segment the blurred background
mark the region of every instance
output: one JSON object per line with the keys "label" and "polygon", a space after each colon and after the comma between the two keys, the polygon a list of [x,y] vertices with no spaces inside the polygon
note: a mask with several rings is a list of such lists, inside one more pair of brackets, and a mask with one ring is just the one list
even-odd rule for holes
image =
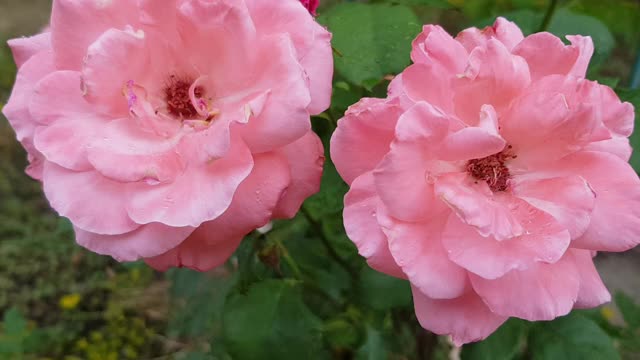
{"label": "blurred background", "polygon": [[[184,270],[156,273],[142,263],[120,264],[109,258],[93,254],[75,245],[70,224],[52,212],[42,194],[40,184],[25,175],[26,157],[5,118],[0,115],[0,318],[2,325],[0,336],[0,359],[208,359],[231,358],[226,352],[221,329],[222,309],[227,292],[234,281],[234,264],[203,274]],[[548,24],[549,30],[557,34],[587,34],[594,38],[596,51],[588,78],[622,89],[619,93],[634,96],[628,89],[638,86],[640,39],[640,0],[570,0],[557,2],[558,8]],[[551,3],[547,0],[399,0],[395,1],[368,1],[372,3],[395,3],[411,7],[420,23],[439,23],[453,34],[469,26],[486,26],[498,15],[516,21],[527,34],[538,30]],[[420,349],[425,346],[436,346],[442,359],[460,356],[444,339],[433,339],[412,327],[408,336],[412,340],[363,357],[362,349],[375,340],[365,320],[352,314],[367,313],[354,304],[339,320],[320,314],[323,321],[323,340],[332,358],[402,359],[425,358]],[[51,0],[0,0],[0,107],[7,101],[16,72],[6,41],[10,38],[34,34],[48,24]],[[597,259],[599,270],[612,293],[624,293],[623,299],[640,301],[640,252],[635,250],[622,254],[600,254]],[[330,115],[335,118],[362,95],[383,95],[386,82],[359,82],[348,76],[348,65],[342,64],[336,79],[337,87]],[[397,301],[390,305],[368,304],[388,317],[403,316],[413,322],[409,299]],[[625,324],[614,305],[607,305],[593,314],[604,328]],[[332,27],[331,8],[338,3],[347,1],[324,0],[319,12],[319,21]],[[293,231],[286,239],[295,253],[295,242],[307,241],[311,234]],[[640,359],[640,352],[625,349],[624,340],[614,340],[626,359]],[[353,254],[354,250],[344,238],[342,246]],[[635,155],[632,162],[638,170],[640,160]],[[404,51],[402,61],[408,64],[408,51]],[[348,57],[349,50],[333,45]],[[419,30],[418,24],[413,24],[414,36]],[[336,34],[338,44],[344,44],[342,38]]]}

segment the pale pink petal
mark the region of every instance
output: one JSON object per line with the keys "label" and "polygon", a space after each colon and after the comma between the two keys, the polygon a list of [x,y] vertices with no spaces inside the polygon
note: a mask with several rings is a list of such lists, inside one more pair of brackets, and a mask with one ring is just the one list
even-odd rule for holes
{"label": "pale pink petal", "polygon": [[375,186],[372,174],[370,172],[362,175],[355,179],[349,191],[346,195],[344,201],[345,205],[344,210],[344,224],[346,232],[349,237],[356,245],[360,254],[367,259],[369,266],[378,271],[400,278],[405,278],[406,276],[396,263],[390,252],[387,237],[382,230],[378,221],[378,212],[381,202],[376,193]]}
{"label": "pale pink petal", "polygon": [[467,286],[467,271],[449,260],[447,253],[441,242],[442,233],[448,214],[441,215],[424,223],[408,223],[386,216],[378,210],[378,220],[389,240],[389,249],[395,261],[406,275],[413,286],[417,288],[424,294],[433,299],[452,299],[463,295]]}
{"label": "pale pink petal", "polygon": [[80,122],[84,122],[88,126],[97,124],[97,121],[100,117],[91,105],[87,103],[81,90],[81,73],[74,71],[56,71],[49,74],[40,80],[33,89],[33,93],[29,103],[29,111],[35,122],[41,125],[47,125],[58,122],[67,122],[71,123]]}
{"label": "pale pink petal", "polygon": [[460,78],[455,79],[453,85],[455,93],[454,104],[457,116],[468,124],[473,125],[477,124],[482,105],[488,104],[493,106],[499,114],[506,107],[526,89],[531,81],[527,62],[521,57],[511,54],[507,48],[500,42],[494,39],[489,39],[485,47],[478,47],[470,53],[468,67]]}
{"label": "pale pink petal", "polygon": [[594,265],[591,251],[586,250],[570,249],[576,264],[580,278],[580,287],[577,300],[575,306],[577,308],[591,308],[599,306],[610,301],[611,301],[611,296],[599,275]]}
{"label": "pale pink petal", "polygon": [[181,138],[177,136],[168,139],[159,137],[152,133],[142,131],[138,125],[130,117],[111,121],[103,126],[101,130],[84,141],[89,141],[89,146],[87,150],[88,160],[95,169],[106,177],[117,181],[126,182],[145,181],[155,183],[164,183],[173,181],[186,169],[186,162],[176,148]]}
{"label": "pale pink petal", "polygon": [[604,152],[609,153],[616,156],[625,162],[628,162],[631,157],[633,150],[627,137],[618,136],[614,136],[610,139],[601,141],[593,142],[584,147],[584,151],[593,151]]}
{"label": "pale pink petal", "polygon": [[[260,152],[269,151],[292,142],[301,137],[311,129],[310,118],[307,108],[310,102],[309,88],[305,80],[304,70],[297,61],[295,55],[295,49],[288,35],[272,36],[263,42],[257,50],[258,60],[253,66],[253,71],[256,75],[253,79],[253,88],[265,90],[266,98],[263,106],[257,109],[250,106],[251,116],[246,125],[242,130],[243,138],[253,152]],[[273,56],[274,51],[279,56]]]}
{"label": "pale pink petal", "polygon": [[514,270],[497,279],[490,280],[471,274],[470,276],[473,287],[492,312],[503,316],[516,317],[531,321],[551,320],[559,316],[564,316],[571,311],[578,296],[580,285],[580,277],[579,270],[571,253],[567,253],[564,257],[554,264],[536,263],[522,271]]}
{"label": "pale pink petal", "polygon": [[155,258],[146,259],[147,263],[159,270],[165,270],[170,267],[187,267],[200,271],[207,271],[224,263],[237,247],[245,235],[268,222],[277,203],[290,181],[288,165],[283,157],[273,154],[261,154],[256,157],[252,172],[239,186],[229,207],[221,216],[214,220],[203,223],[190,237],[177,247]]}
{"label": "pale pink petal", "polygon": [[82,70],[83,87],[87,100],[93,104],[98,110],[108,111],[116,116],[125,116],[130,112],[125,92],[127,81],[141,80],[136,78],[151,63],[145,48],[145,36],[143,32],[137,33],[133,31],[125,31],[110,29],[105,32],[94,42],[89,46]]}
{"label": "pale pink petal", "polygon": [[518,99],[504,116],[502,124],[502,134],[509,144],[513,146],[513,152],[517,155],[517,159],[512,161],[520,166],[532,167],[555,160],[582,148],[592,142],[609,139],[611,135],[598,119],[597,109],[590,104],[577,104],[569,107],[565,95],[548,91],[547,93],[532,93]]}
{"label": "pale pink petal", "polygon": [[330,43],[331,35],[326,29],[317,23],[297,1],[281,1],[273,2],[257,0],[245,0],[258,32],[266,34],[289,33],[292,39],[298,59],[309,79],[309,86],[311,94],[311,102],[308,108],[309,113],[313,115],[320,113],[329,107],[331,96],[331,85],[333,70],[333,57]]}
{"label": "pale pink petal", "polygon": [[160,223],[150,223],[152,224],[142,225],[133,231],[121,234],[111,235],[102,235],[89,232],[76,227],[74,228],[76,236],[77,243],[91,251],[104,255],[109,255],[119,261],[135,261],[141,258],[153,257],[163,253],[177,246],[193,232],[196,228],[188,227],[184,227],[180,228],[170,227]]}
{"label": "pale pink petal", "polygon": [[323,145],[319,137],[312,131],[311,131],[295,142],[276,151],[276,153],[286,158],[289,165],[289,169],[291,177],[291,183],[283,194],[278,203],[274,212],[273,216],[279,218],[293,218],[296,214],[305,199],[319,191],[320,187],[324,161],[324,150]]}
{"label": "pale pink petal", "polygon": [[410,66],[403,71],[403,79],[402,84],[405,95],[414,102],[424,101],[447,113],[453,112],[453,99],[452,84],[453,74],[446,71],[447,70],[437,63],[429,64],[418,63]]}
{"label": "pale pink petal", "polygon": [[388,151],[390,144],[394,137],[394,130],[399,117],[402,113],[398,100],[386,100],[370,98],[364,98],[348,109],[344,117],[338,122],[338,126],[332,135],[330,148],[332,160],[343,179],[350,184],[357,177],[366,172],[374,169]]}
{"label": "pale pink petal", "polygon": [[[514,54],[521,56],[527,61],[531,72],[531,78],[535,80],[551,74],[559,74],[566,75],[571,74],[573,69],[581,54],[581,48],[574,46],[568,46],[563,43],[561,39],[550,33],[546,32],[541,32],[526,37],[517,47],[512,50]],[[582,75],[574,74],[577,76],[585,76],[584,71]],[[586,70],[586,63],[583,69]]]}
{"label": "pale pink petal", "polygon": [[203,223],[217,218],[227,210],[238,187],[250,173],[254,165],[251,154],[242,140],[237,138],[232,141],[232,146],[225,157],[213,161],[207,165],[188,169],[172,182],[165,184],[152,184],[138,183],[127,207],[128,214],[139,224],[145,224],[155,222],[160,222],[170,226],[179,227],[191,226],[196,227]]}
{"label": "pale pink petal", "polygon": [[80,73],[72,71],[58,71],[50,74],[39,81],[35,87],[30,103],[29,109],[34,121],[41,125],[49,125],[36,128],[33,141],[35,147],[48,160],[68,169],[79,171],[93,170],[87,159],[87,146],[96,129],[96,125],[104,121],[92,111],[91,107],[82,96],[80,89]]}
{"label": "pale pink petal", "polygon": [[51,46],[51,37],[49,32],[45,32],[34,36],[18,38],[7,41],[12,52],[17,68],[20,68],[27,61],[39,52],[50,50]]}
{"label": "pale pink petal", "polygon": [[510,51],[516,46],[524,39],[523,34],[519,27],[513,22],[506,19],[502,17],[498,17],[494,24],[491,28],[493,32],[492,36],[502,42]]}
{"label": "pale pink petal", "polygon": [[591,58],[594,52],[594,46],[592,38],[589,36],[571,35],[567,35],[566,38],[571,42],[571,46],[579,50],[579,54],[578,58],[573,67],[569,73],[570,75],[582,78],[586,76],[588,66]]}
{"label": "pale pink petal", "polygon": [[438,155],[441,160],[453,161],[464,160],[479,159],[500,153],[505,148],[506,144],[505,140],[499,135],[490,133],[485,130],[478,127],[467,127],[452,134],[445,138],[437,152]]}
{"label": "pale pink petal", "polygon": [[553,216],[570,234],[573,240],[584,234],[590,223],[596,200],[596,195],[589,185],[582,177],[573,175],[564,177],[544,178],[534,178],[530,179],[515,177],[512,183],[512,190],[514,195],[523,199],[535,207]]}
{"label": "pale pink petal", "polygon": [[463,222],[474,227],[478,233],[484,237],[493,236],[499,241],[520,236],[526,231],[511,207],[513,200],[510,195],[499,192],[494,194],[485,181],[477,181],[465,173],[450,173],[439,177],[436,181],[434,189],[436,196],[450,207]]}
{"label": "pale pink petal", "polygon": [[422,293],[416,287],[412,287],[413,296],[416,315],[422,327],[440,335],[451,335],[453,341],[456,346],[485,339],[507,320],[507,317],[493,313],[473,291],[469,291],[465,294],[457,298],[440,300],[432,299]]}
{"label": "pale pink petal", "polygon": [[457,216],[450,216],[443,233],[442,240],[449,257],[453,262],[479,276],[488,279],[496,279],[513,270],[524,270],[532,268],[539,262],[553,263],[559,260],[568,248],[570,241],[570,235],[549,215],[536,209],[519,199],[512,199],[513,212],[515,217],[527,226],[524,233],[517,237],[500,241],[492,237],[486,237],[482,236],[470,226],[466,226]]}
{"label": "pale pink petal", "polygon": [[133,231],[140,226],[128,216],[126,207],[130,193],[126,185],[106,178],[94,171],[79,172],[71,171],[49,162],[45,162],[43,176],[44,192],[51,206],[62,216],[69,218],[76,227],[89,232],[106,235],[115,235]]}
{"label": "pale pink petal", "polygon": [[495,39],[499,41],[510,51],[524,39],[523,33],[516,24],[504,18],[499,17],[492,26],[488,26],[481,30],[476,28],[469,28],[464,30],[457,35],[456,40],[460,42],[466,49],[469,52],[473,51],[476,47],[482,47],[487,46],[488,40]]}
{"label": "pale pink petal", "polygon": [[136,27],[137,23],[137,11],[135,3],[127,0],[89,1],[63,0],[55,0],[53,4],[51,20],[51,41],[55,56],[55,61],[58,69],[80,70],[85,55],[90,44],[94,42],[106,29],[122,29],[128,25]]}
{"label": "pale pink petal", "polygon": [[[392,143],[391,149],[374,171],[374,176],[377,190],[380,197],[392,216],[405,221],[414,221],[424,219],[428,216],[433,205],[436,200],[433,193],[433,185],[427,181],[432,177],[431,172],[439,172],[437,164],[433,164],[434,157],[433,150],[442,139],[447,132],[449,119],[443,114],[427,103],[419,103],[403,114],[396,127],[397,140]],[[410,198],[405,197],[407,193],[411,194]]]}
{"label": "pale pink petal", "polygon": [[53,63],[52,53],[48,51],[39,53],[27,60],[18,72],[14,86],[10,97],[7,103],[2,110],[15,132],[18,140],[22,142],[27,149],[32,148],[32,140],[37,123],[32,118],[29,107],[36,84],[43,78],[55,70]]}
{"label": "pale pink petal", "polygon": [[412,48],[411,57],[414,63],[437,63],[451,73],[461,73],[466,65],[464,61],[468,54],[462,45],[458,42],[441,27],[438,25],[425,25],[417,38],[412,41]]}
{"label": "pale pink petal", "polygon": [[584,234],[579,238],[572,241],[572,247],[601,251],[625,251],[634,247],[640,243],[640,180],[630,165],[613,155],[600,152],[580,152],[568,156],[548,166],[548,171],[558,174],[568,175],[573,174],[583,177],[594,191],[596,199],[589,226]]}

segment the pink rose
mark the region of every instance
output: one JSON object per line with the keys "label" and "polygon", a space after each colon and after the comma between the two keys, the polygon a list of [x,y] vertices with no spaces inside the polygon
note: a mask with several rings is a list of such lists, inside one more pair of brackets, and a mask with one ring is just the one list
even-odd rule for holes
{"label": "pink rose", "polygon": [[54,0],[50,32],[10,41],[19,71],[11,99],[3,110],[32,160],[28,173],[40,180],[53,209],[72,220],[79,245],[126,262],[142,258],[159,270],[178,265],[205,271],[224,262],[247,233],[266,224],[270,219],[293,217],[303,200],[318,190],[323,160],[322,144],[311,130],[310,116],[328,108],[331,93],[332,59],[330,36],[296,0],[263,1],[259,0],[100,0],[92,1]]}
{"label": "pink rose", "polygon": [[450,334],[457,345],[486,338],[510,316],[530,320],[549,320],[566,314],[573,308],[590,308],[611,300],[591,260],[597,251],[625,251],[640,243],[640,180],[627,162],[631,153],[628,139],[634,124],[634,108],[628,103],[622,103],[610,88],[584,78],[593,47],[590,37],[568,36],[571,46],[547,32],[524,37],[516,25],[500,17],[492,28],[464,30],[454,39],[438,26],[427,25],[413,42],[412,64],[390,84],[388,99],[363,99],[347,111],[332,139],[331,156],[344,180],[352,186],[345,198],[344,222],[348,234],[374,269],[411,281],[417,316],[422,326],[438,334]]}
{"label": "pink rose", "polygon": [[319,5],[319,0],[300,0],[300,1],[311,14],[315,16],[316,15],[316,11]]}

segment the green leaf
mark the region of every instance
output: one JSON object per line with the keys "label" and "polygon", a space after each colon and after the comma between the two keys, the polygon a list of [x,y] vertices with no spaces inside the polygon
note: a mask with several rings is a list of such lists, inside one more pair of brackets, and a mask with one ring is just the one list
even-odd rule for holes
{"label": "green leaf", "polygon": [[330,9],[318,18],[319,22],[327,26],[333,34],[332,44],[338,53],[335,57],[335,69],[349,81],[355,84],[364,86],[378,81],[388,74],[396,74],[402,71],[409,63],[409,56],[411,48],[411,41],[420,31],[419,21],[410,8],[402,5],[347,3],[342,3]]}
{"label": "green leaf", "polygon": [[227,294],[237,278],[231,275],[221,275],[215,276],[186,269],[173,269],[166,274],[171,281],[172,306],[168,326],[169,333],[173,336],[197,337],[206,334],[212,336],[220,332],[219,325],[221,319],[224,302]]}
{"label": "green leaf", "polygon": [[615,45],[615,40],[613,36],[606,25],[596,18],[587,15],[577,14],[567,9],[559,9],[554,15],[550,22],[548,31],[563,39],[567,35],[577,35],[591,36],[594,42],[595,50],[593,58],[591,62],[592,66],[603,63],[612,51]]}
{"label": "green leaf", "polygon": [[515,358],[517,354],[521,351],[525,334],[527,329],[527,323],[521,320],[512,318],[503,325],[494,333],[484,341],[464,346],[461,354],[462,360],[510,360]]}
{"label": "green leaf", "polygon": [[358,350],[356,354],[356,360],[383,360],[388,359],[388,349],[381,332],[370,326],[367,326],[367,337],[365,342]]}
{"label": "green leaf", "polygon": [[3,330],[6,335],[13,336],[18,336],[22,335],[26,332],[27,328],[27,322],[20,312],[17,308],[11,308],[4,313],[3,320]]}
{"label": "green leaf", "polygon": [[640,305],[636,304],[629,296],[621,292],[615,294],[615,302],[617,306],[622,314],[624,320],[631,329],[640,329]]}
{"label": "green leaf", "polygon": [[321,322],[307,307],[302,301],[300,288],[296,282],[281,280],[268,280],[255,284],[251,287],[246,295],[240,294],[233,294],[227,299],[223,320],[224,338],[227,350],[234,359],[320,359],[325,358],[322,353],[320,334]]}
{"label": "green leaf", "polygon": [[620,358],[610,337],[591,320],[579,314],[573,313],[567,316],[545,323],[538,323],[532,329],[529,340],[529,347],[533,360],[553,360],[557,359],[570,360],[614,360]]}
{"label": "green leaf", "polygon": [[409,306],[411,303],[411,290],[408,281],[392,277],[378,272],[365,265],[360,274],[360,281],[358,284],[358,294],[361,301],[366,305],[377,310],[387,310],[392,308]]}
{"label": "green leaf", "polygon": [[334,348],[350,348],[357,344],[360,338],[360,335],[356,326],[345,316],[329,320],[324,326],[323,331],[325,340]]}

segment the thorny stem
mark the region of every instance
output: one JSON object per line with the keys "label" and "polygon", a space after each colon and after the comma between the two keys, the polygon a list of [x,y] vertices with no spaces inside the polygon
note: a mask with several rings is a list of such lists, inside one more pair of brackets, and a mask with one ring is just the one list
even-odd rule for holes
{"label": "thorny stem", "polygon": [[301,208],[301,212],[305,217],[315,231],[318,235],[322,243],[326,249],[329,255],[351,276],[354,281],[357,279],[358,275],[354,270],[335,250],[332,246],[323,229],[321,223],[320,223],[314,219],[304,205]]}
{"label": "thorny stem", "polygon": [[557,7],[559,1],[557,0],[551,0],[546,12],[542,23],[538,31],[540,32],[545,31],[547,30],[550,24],[550,22]]}

